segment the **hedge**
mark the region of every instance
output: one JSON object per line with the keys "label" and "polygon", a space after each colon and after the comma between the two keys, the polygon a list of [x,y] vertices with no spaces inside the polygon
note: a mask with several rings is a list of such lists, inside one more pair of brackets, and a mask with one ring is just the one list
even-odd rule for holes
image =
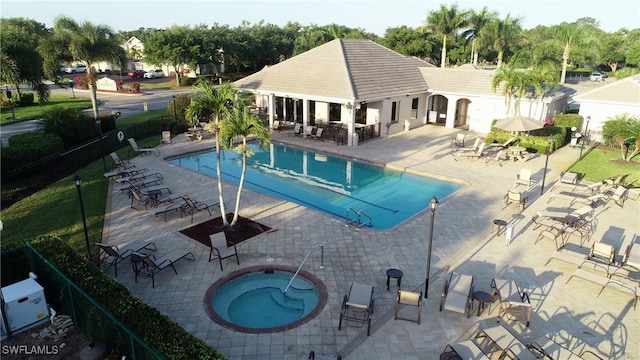
{"label": "hedge", "polygon": [[[31,245],[45,256],[49,262],[58,268],[75,283],[140,337],[151,347],[168,359],[224,359],[223,355],[200,339],[193,336],[165,315],[161,314],[157,309],[132,296],[129,289],[106,275],[95,266],[87,262],[85,258],[80,255],[58,237],[44,236],[31,241]],[[21,271],[16,269],[10,269],[14,271]]]}
{"label": "hedge", "polygon": [[12,171],[51,155],[56,154],[64,150],[64,144],[62,139],[58,135],[43,133],[25,133],[12,136],[9,140],[9,146],[5,148],[0,152],[2,167],[2,174],[6,174]]}

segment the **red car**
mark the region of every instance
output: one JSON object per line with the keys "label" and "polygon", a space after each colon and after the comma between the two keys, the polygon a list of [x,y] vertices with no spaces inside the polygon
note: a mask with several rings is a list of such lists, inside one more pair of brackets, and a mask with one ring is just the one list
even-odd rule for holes
{"label": "red car", "polygon": [[129,77],[127,78],[143,78],[145,73],[145,71],[143,70],[134,70],[129,72],[128,72],[127,76]]}

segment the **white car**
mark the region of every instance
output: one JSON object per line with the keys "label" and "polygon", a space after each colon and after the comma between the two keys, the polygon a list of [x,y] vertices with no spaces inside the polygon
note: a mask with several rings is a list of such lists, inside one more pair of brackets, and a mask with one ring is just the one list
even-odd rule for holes
{"label": "white car", "polygon": [[68,66],[65,70],[66,73],[74,74],[72,73],[85,73],[87,70],[87,66],[82,64],[76,64],[76,65],[69,67]]}
{"label": "white car", "polygon": [[589,80],[593,82],[594,81],[604,81],[607,76],[606,74],[599,72],[592,72],[590,75]]}
{"label": "white car", "polygon": [[161,78],[165,76],[163,70],[157,69],[150,69],[152,70],[148,70],[144,75],[144,78],[152,79],[155,78]]}

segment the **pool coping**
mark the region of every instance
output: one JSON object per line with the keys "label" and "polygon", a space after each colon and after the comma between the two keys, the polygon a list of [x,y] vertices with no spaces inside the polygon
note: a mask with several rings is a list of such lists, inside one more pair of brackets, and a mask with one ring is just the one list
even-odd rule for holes
{"label": "pool coping", "polygon": [[307,271],[301,269],[298,274],[312,283],[318,289],[319,295],[319,300],[317,305],[311,312],[300,319],[289,324],[268,328],[250,328],[237,325],[225,320],[214,311],[212,304],[213,297],[219,288],[229,281],[240,276],[255,272],[264,271],[280,271],[294,274],[298,268],[285,265],[270,264],[260,265],[252,266],[234,271],[224,276],[213,283],[206,291],[203,300],[203,304],[205,312],[209,318],[217,324],[237,332],[256,334],[262,334],[280,332],[293,329],[302,325],[310,321],[320,314],[327,304],[328,298],[327,286],[315,275]]}

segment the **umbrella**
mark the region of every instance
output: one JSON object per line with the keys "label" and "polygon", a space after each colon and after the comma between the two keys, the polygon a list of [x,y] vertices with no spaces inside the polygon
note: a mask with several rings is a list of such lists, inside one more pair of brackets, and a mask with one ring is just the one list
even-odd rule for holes
{"label": "umbrella", "polygon": [[500,120],[495,123],[494,127],[506,131],[521,132],[535,130],[543,128],[544,124],[541,122],[529,117],[519,116],[514,116],[516,117],[511,117]]}

